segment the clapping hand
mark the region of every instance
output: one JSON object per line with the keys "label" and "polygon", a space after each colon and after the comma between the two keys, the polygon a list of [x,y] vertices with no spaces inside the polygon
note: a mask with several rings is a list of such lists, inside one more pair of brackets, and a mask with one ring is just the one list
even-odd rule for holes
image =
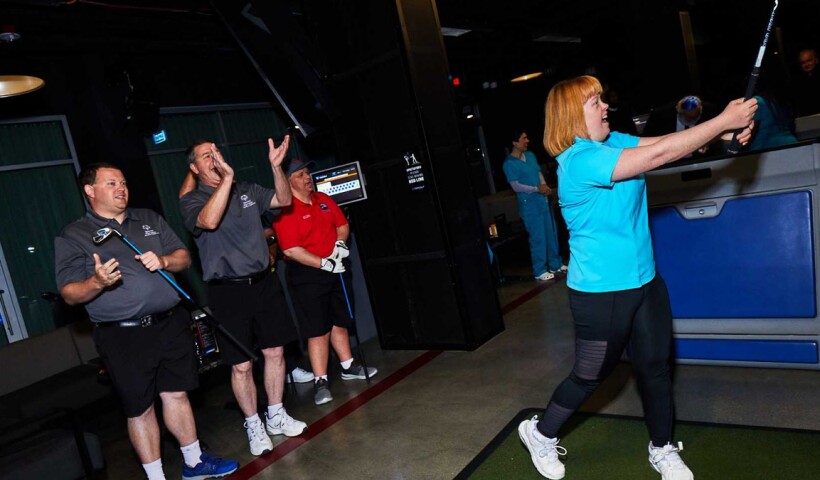
{"label": "clapping hand", "polygon": [[95,268],[95,272],[94,276],[98,283],[102,285],[104,289],[114,284],[121,280],[122,274],[118,269],[119,264],[114,257],[103,264],[98,254],[94,253],[93,255]]}
{"label": "clapping hand", "polygon": [[232,167],[225,161],[221,153],[218,149],[215,144],[211,144],[211,158],[213,163],[213,167],[222,178],[226,178],[227,177],[232,178],[234,174]]}
{"label": "clapping hand", "polygon": [[283,140],[277,148],[272,138],[268,138],[269,152],[269,161],[272,167],[280,167],[284,161],[285,155],[288,149],[290,136],[286,134]]}

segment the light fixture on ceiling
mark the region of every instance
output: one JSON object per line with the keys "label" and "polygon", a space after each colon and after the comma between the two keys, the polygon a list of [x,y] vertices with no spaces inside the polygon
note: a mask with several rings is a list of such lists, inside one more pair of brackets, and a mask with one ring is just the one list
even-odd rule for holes
{"label": "light fixture on ceiling", "polygon": [[442,36],[458,37],[472,31],[470,29],[466,29],[450,27],[441,27],[441,32]]}
{"label": "light fixture on ceiling", "polygon": [[[29,93],[37,90],[43,87],[46,83],[41,79],[36,77],[21,75],[0,75],[0,98],[10,97]],[[10,43],[18,41],[22,36],[16,32],[16,26],[8,24],[3,24],[0,28],[0,43]]]}
{"label": "light fixture on ceiling", "polygon": [[556,35],[545,34],[543,35],[533,35],[533,41],[537,42],[558,43],[582,43],[582,39],[579,37]]}
{"label": "light fixture on ceiling", "polygon": [[2,75],[0,78],[0,98],[10,97],[24,94],[36,91],[43,87],[45,84],[44,80],[36,77],[20,75]]}
{"label": "light fixture on ceiling", "polygon": [[10,43],[19,40],[22,36],[16,32],[16,27],[13,25],[4,24],[0,29],[0,42],[5,43]]}
{"label": "light fixture on ceiling", "polygon": [[543,75],[543,72],[532,72],[534,73],[530,73],[516,77],[511,80],[512,83],[515,83],[527,81],[541,76]]}

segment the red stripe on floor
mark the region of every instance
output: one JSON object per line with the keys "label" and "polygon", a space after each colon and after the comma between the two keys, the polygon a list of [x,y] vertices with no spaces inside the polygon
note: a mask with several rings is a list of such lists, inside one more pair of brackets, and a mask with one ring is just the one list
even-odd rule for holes
{"label": "red stripe on floor", "polygon": [[[375,384],[317,421],[311,424],[305,433],[297,437],[290,438],[275,446],[272,452],[261,456],[237,470],[229,479],[234,480],[249,480],[255,475],[318,435],[351,413],[396,384],[440,355],[443,351],[427,351],[380,382]],[[502,315],[506,315],[542,292],[566,278],[562,277],[553,281],[539,285],[502,307]]]}
{"label": "red stripe on floor", "polygon": [[245,480],[249,479],[281,458],[321,433],[351,413],[431,361],[443,352],[441,351],[428,351],[418,357],[389,376],[369,388],[309,426],[305,433],[297,437],[290,438],[275,446],[272,452],[259,457],[241,468],[228,478],[235,480]]}
{"label": "red stripe on floor", "polygon": [[552,281],[541,284],[530,290],[524,294],[507,304],[501,309],[502,315],[506,315],[523,304],[547,289],[561,282],[565,281],[566,276],[562,276]]}

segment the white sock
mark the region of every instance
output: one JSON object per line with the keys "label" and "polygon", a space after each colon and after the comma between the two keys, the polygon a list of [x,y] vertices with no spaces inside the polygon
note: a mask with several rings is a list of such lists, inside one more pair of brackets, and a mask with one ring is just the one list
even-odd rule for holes
{"label": "white sock", "polygon": [[341,362],[341,365],[344,370],[349,369],[353,362],[353,358],[348,359],[348,360]]}
{"label": "white sock", "polygon": [[147,475],[148,480],[165,480],[165,476],[163,471],[161,459],[157,459],[156,461],[146,464],[142,464],[143,467]]}
{"label": "white sock", "polygon": [[245,418],[246,422],[247,422],[248,426],[250,426],[255,423],[260,422],[261,422],[261,420],[257,412],[253,415]]}
{"label": "white sock", "polygon": [[267,407],[267,417],[269,418],[273,418],[273,417],[279,410],[283,408],[283,403],[277,403],[279,404],[269,405]]}
{"label": "white sock", "polygon": [[328,375],[321,375],[323,376],[315,377],[314,378],[314,382],[318,382],[321,379],[328,380]]}
{"label": "white sock", "polygon": [[199,441],[197,440],[190,444],[191,445],[181,447],[181,451],[183,455],[185,464],[192,468],[202,461],[200,458],[202,454]]}

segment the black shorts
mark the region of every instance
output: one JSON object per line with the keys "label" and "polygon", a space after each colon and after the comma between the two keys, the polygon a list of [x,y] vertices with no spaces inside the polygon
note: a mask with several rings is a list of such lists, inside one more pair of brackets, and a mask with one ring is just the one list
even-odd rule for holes
{"label": "black shorts", "polygon": [[191,322],[189,313],[183,308],[177,306],[175,314],[153,326],[145,327],[104,327],[94,328],[93,333],[95,344],[115,388],[121,398],[126,416],[136,417],[144,413],[153,403],[159,392],[176,392],[192,390],[198,386],[197,363],[194,347],[194,341],[190,328]]}
{"label": "black shorts", "polygon": [[300,264],[294,261],[288,261],[285,276],[289,291],[300,328],[302,338],[309,338],[321,336],[331,331],[332,326],[351,328],[353,324],[348,308],[348,298],[351,312],[353,308],[349,262],[345,261],[344,285],[340,275]]}
{"label": "black shorts", "polygon": [[[276,274],[267,274],[264,279],[252,285],[221,284],[208,286],[209,304],[215,318],[238,340],[248,348],[269,348],[283,346],[297,338],[296,328],[289,313],[280,281]],[[217,330],[221,358],[226,364],[233,365],[249,361],[249,357]]]}

